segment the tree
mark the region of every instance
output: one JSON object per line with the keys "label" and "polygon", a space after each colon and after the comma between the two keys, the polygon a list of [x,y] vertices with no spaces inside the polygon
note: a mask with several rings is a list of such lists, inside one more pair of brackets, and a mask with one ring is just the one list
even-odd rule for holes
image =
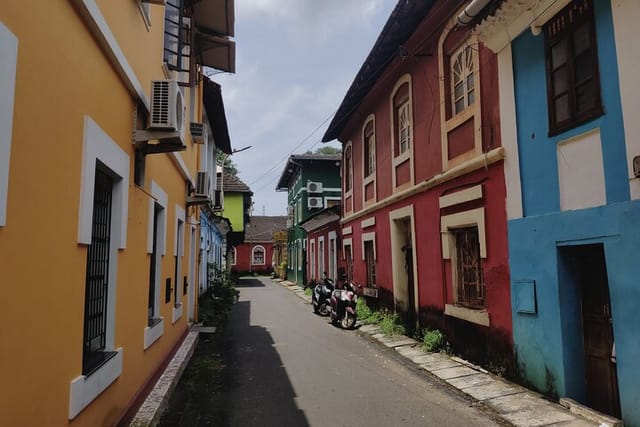
{"label": "tree", "polygon": [[313,152],[310,150],[303,154],[323,154],[327,155],[334,154],[339,154],[342,152],[341,148],[330,146],[327,145],[319,148]]}
{"label": "tree", "polygon": [[[223,166],[225,171],[230,174],[234,176],[238,176],[239,170],[238,172],[237,166],[230,156],[226,154],[221,151],[217,151],[217,157],[216,164]],[[223,164],[224,161],[224,166]]]}

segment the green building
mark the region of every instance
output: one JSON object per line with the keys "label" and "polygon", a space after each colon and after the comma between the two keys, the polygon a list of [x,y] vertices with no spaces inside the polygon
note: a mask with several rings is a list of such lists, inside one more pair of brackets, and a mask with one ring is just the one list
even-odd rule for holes
{"label": "green building", "polygon": [[299,225],[310,216],[322,209],[341,204],[341,183],[340,174],[341,154],[304,154],[290,156],[287,162],[276,187],[276,191],[288,191],[288,212],[287,231],[288,263],[286,275],[287,279],[301,285],[306,284],[306,232]]}

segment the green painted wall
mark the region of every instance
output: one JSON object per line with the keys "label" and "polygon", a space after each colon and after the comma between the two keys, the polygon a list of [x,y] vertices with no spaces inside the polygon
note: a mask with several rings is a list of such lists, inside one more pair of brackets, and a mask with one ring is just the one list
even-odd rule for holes
{"label": "green painted wall", "polygon": [[243,198],[243,193],[225,193],[224,198],[224,205],[223,216],[229,219],[231,223],[234,232],[240,232],[244,231],[244,221]]}

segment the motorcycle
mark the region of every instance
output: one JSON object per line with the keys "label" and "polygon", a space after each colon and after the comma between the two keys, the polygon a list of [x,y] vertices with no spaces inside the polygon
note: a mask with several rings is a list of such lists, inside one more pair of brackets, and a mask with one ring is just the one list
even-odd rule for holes
{"label": "motorcycle", "polygon": [[333,281],[324,274],[323,275],[322,282],[317,284],[313,289],[312,298],[312,304],[314,313],[319,314],[325,316],[329,315],[330,309],[329,301],[331,294],[334,289]]}
{"label": "motorcycle", "polygon": [[357,319],[356,308],[357,298],[356,287],[351,283],[345,280],[344,289],[337,289],[332,292],[330,301],[331,305],[331,310],[330,315],[331,321],[335,326],[339,325],[344,329],[350,329],[355,326]]}

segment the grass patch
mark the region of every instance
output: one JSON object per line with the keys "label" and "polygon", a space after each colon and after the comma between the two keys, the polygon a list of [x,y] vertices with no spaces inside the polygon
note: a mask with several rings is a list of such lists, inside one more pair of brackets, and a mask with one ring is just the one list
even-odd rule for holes
{"label": "grass patch", "polygon": [[444,334],[439,330],[435,329],[433,330],[427,330],[423,331],[423,342],[422,347],[423,351],[430,352],[439,352],[450,353],[451,349],[449,344]]}
{"label": "grass patch", "polygon": [[308,287],[304,290],[304,294],[308,296],[311,296],[313,292],[312,288]]}
{"label": "grass patch", "polygon": [[369,307],[363,298],[359,298],[356,305],[356,312],[359,320],[365,324],[374,324],[379,326],[382,332],[387,335],[404,335],[406,332],[405,328],[399,316],[385,309],[381,310],[375,310]]}

